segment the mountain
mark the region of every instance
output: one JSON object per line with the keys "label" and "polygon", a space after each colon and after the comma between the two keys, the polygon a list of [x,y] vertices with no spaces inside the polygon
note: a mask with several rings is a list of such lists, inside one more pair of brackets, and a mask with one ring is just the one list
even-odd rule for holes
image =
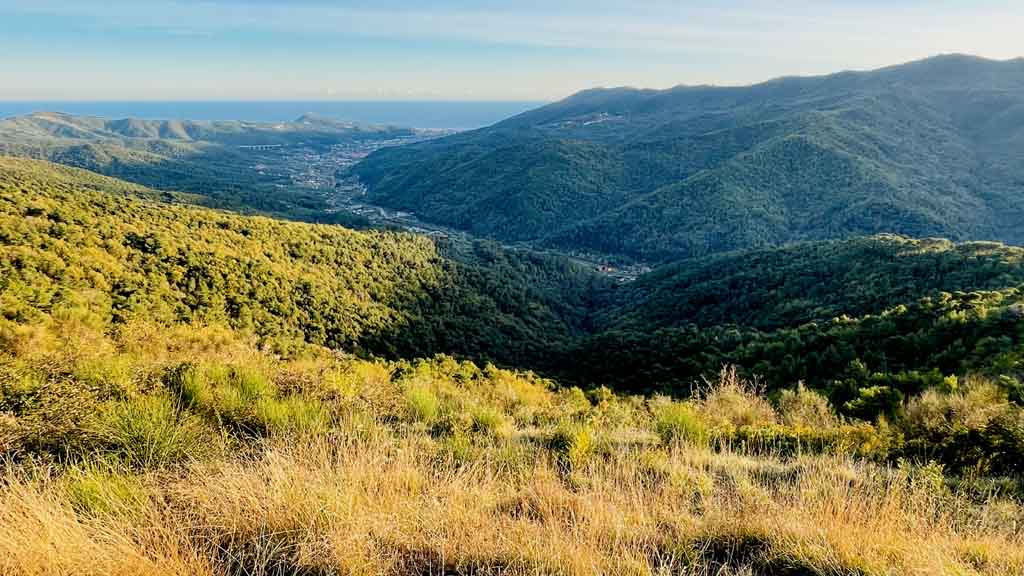
{"label": "mountain", "polygon": [[414,133],[409,129],[369,125],[336,120],[311,114],[303,115],[293,122],[269,123],[229,121],[152,120],[135,118],[113,119],[79,116],[53,112],[39,112],[28,115],[0,120],[0,141],[45,141],[53,139],[66,139],[92,141],[114,140],[127,147],[144,147],[151,140],[162,140],[176,142],[200,142],[233,145],[260,145],[293,144],[299,141],[320,141],[331,143],[341,135],[353,137],[391,136]]}
{"label": "mountain", "polygon": [[783,78],[748,87],[683,86],[663,91],[622,88],[590,90],[480,130],[413,145],[377,151],[351,171],[368,186],[370,202],[416,213],[420,218],[499,239],[653,261],[660,261],[809,240],[837,239],[885,232],[956,239],[995,239],[1016,243],[1024,241],[1024,210],[1019,200],[1024,189],[1024,164],[1019,153],[1024,142],[1024,60],[996,61],[952,54],[869,72],[846,72],[822,77]]}

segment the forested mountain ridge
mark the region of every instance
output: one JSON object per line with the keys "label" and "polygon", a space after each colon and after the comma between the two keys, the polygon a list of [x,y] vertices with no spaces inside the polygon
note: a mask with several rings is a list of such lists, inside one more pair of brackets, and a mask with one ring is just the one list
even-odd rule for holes
{"label": "forested mountain ridge", "polygon": [[63,139],[87,141],[117,141],[126,147],[145,147],[155,145],[150,141],[159,140],[186,142],[203,142],[236,145],[261,145],[290,144],[300,141],[315,141],[334,142],[339,135],[372,137],[413,134],[412,129],[370,125],[335,120],[310,114],[301,116],[294,121],[277,123],[234,121],[157,120],[133,118],[112,119],[73,115],[56,112],[37,112],[23,116],[0,119],[0,141],[46,141],[54,139]]}
{"label": "forested mountain ridge", "polygon": [[421,218],[499,238],[650,260],[664,260],[806,240],[834,239],[885,232],[964,239],[1024,240],[1024,214],[1018,201],[1023,188],[1019,150],[1024,139],[1024,60],[1001,62],[953,54],[869,72],[847,72],[824,77],[784,78],[749,87],[680,87],[663,91],[624,89],[590,90],[481,130],[408,146],[378,151],[352,169],[368,186],[372,202],[416,212]]}

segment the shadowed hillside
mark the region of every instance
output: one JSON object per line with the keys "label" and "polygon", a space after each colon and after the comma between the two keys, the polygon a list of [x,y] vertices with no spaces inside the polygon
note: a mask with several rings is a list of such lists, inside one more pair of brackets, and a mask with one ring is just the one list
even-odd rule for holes
{"label": "shadowed hillside", "polygon": [[662,260],[806,240],[831,239],[886,232],[914,235],[1023,242],[1024,217],[1018,200],[1023,189],[1018,146],[1024,136],[1024,60],[1000,62],[964,56],[943,56],[885,69],[808,78],[784,78],[749,87],[680,87],[662,91],[625,89],[590,90],[484,129],[431,142],[379,151],[353,169],[369,187],[372,202],[415,212],[422,218],[492,237],[649,260]]}

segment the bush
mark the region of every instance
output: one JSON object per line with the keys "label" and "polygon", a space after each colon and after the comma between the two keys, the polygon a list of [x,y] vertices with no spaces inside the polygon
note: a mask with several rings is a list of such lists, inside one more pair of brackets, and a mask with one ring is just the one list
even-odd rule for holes
{"label": "bush", "polygon": [[665,444],[671,444],[683,442],[698,445],[705,445],[709,436],[706,427],[698,413],[689,405],[679,402],[667,402],[655,408],[654,412],[656,432]]}
{"label": "bush", "polygon": [[203,451],[208,445],[205,441],[204,429],[192,416],[180,413],[172,399],[164,396],[144,396],[106,406],[94,430],[105,451],[131,465],[139,467],[161,466],[194,457]]}
{"label": "bush", "polygon": [[291,412],[288,406],[277,406],[277,389],[267,376],[259,368],[248,366],[227,366],[216,364],[199,366],[188,363],[179,366],[169,372],[165,379],[166,385],[177,394],[182,404],[201,413],[219,425],[226,425],[239,432],[260,435],[267,433],[274,425],[288,426],[284,421],[288,419]]}
{"label": "bush", "polygon": [[507,437],[511,432],[509,423],[503,414],[497,410],[489,407],[477,407],[472,410],[472,424],[471,428],[474,433],[493,438]]}
{"label": "bush", "polygon": [[788,426],[801,426],[813,428],[830,428],[837,424],[837,419],[831,408],[829,401],[819,392],[805,388],[801,382],[795,390],[783,390],[780,395],[778,405],[782,423]]}
{"label": "bush", "polygon": [[718,380],[707,382],[699,408],[706,420],[714,427],[735,428],[746,426],[757,426],[777,423],[777,417],[773,408],[763,395],[763,390],[756,383],[740,377],[735,366],[722,367]]}
{"label": "bush", "polygon": [[140,479],[129,471],[120,469],[108,464],[99,462],[82,466],[69,471],[64,478],[64,489],[74,508],[80,513],[91,515],[133,515],[139,513],[149,501],[149,493]]}
{"label": "bush", "polygon": [[843,406],[844,412],[854,417],[866,420],[874,420],[881,416],[892,419],[899,419],[901,415],[904,396],[902,392],[889,386],[870,386],[859,390],[856,398],[847,402]]}
{"label": "bush", "polygon": [[881,461],[887,459],[894,450],[894,438],[883,430],[868,423],[842,425],[826,429],[773,425],[757,427],[745,426],[734,430],[716,431],[714,441],[751,454],[793,455],[805,452],[812,453],[847,454]]}
{"label": "bush", "polygon": [[555,453],[560,463],[572,469],[582,466],[590,459],[596,447],[595,437],[593,432],[588,424],[576,423],[563,423],[554,432],[550,441],[550,447]]}
{"label": "bush", "polygon": [[313,399],[307,399],[296,395],[282,399],[264,398],[257,402],[255,409],[255,417],[264,433],[286,433],[309,434],[321,433],[327,431],[330,426],[330,418],[328,413],[321,403]]}
{"label": "bush", "polygon": [[65,456],[86,448],[88,440],[82,431],[99,411],[101,400],[95,391],[77,382],[60,376],[50,377],[21,367],[0,365],[0,451],[7,454],[23,452],[39,454],[47,453]]}
{"label": "bush", "polygon": [[440,402],[434,391],[427,387],[422,385],[414,385],[407,389],[404,394],[407,409],[412,420],[427,424],[431,424],[437,419],[440,412]]}
{"label": "bush", "polygon": [[936,438],[958,428],[977,429],[984,427],[989,421],[1003,413],[1010,407],[1007,393],[998,386],[988,381],[970,381],[960,390],[949,393],[944,393],[937,390],[928,390],[908,402],[903,421],[903,427],[908,436]]}

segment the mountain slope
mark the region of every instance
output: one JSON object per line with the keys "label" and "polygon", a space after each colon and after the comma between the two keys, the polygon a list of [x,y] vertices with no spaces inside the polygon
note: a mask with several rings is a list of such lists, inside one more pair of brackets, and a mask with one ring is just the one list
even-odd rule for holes
{"label": "mountain slope", "polygon": [[785,78],[745,88],[681,87],[663,91],[623,89],[591,90],[487,128],[443,139],[376,152],[352,170],[368,185],[371,202],[416,212],[419,217],[497,238],[653,260],[662,260],[804,240],[841,238],[882,232],[1024,242],[1024,213],[1018,203],[1024,182],[1019,144],[1024,140],[1024,60],[998,62],[963,56],[945,56],[880,70],[809,78]]}
{"label": "mountain slope", "polygon": [[553,343],[579,333],[595,278],[562,260],[527,254],[510,254],[484,243],[452,250],[427,238],[408,234],[357,232],[338,227],[287,222],[159,202],[169,195],[83,171],[32,160],[0,158],[0,311],[5,319],[27,324],[53,314],[82,314],[86,322],[119,327],[137,317],[164,322],[219,322],[280,344],[299,340],[345,350],[408,357],[446,352],[516,364],[526,363]]}
{"label": "mountain slope", "polygon": [[378,143],[416,137],[417,132],[409,129],[355,124],[309,115],[287,123],[260,123],[233,121],[200,122],[180,120],[106,119],[49,112],[40,112],[24,116],[0,120],[0,155],[43,159],[96,172],[163,190],[185,191],[204,196],[203,205],[318,222],[347,221],[348,217],[332,212],[322,192],[295,185],[293,174],[300,175],[310,170],[310,157],[314,162],[335,148],[375,147]]}
{"label": "mountain slope", "polygon": [[[568,383],[685,395],[696,382],[730,364],[775,390],[801,381],[826,390],[837,407],[857,400],[863,390],[886,388],[894,398],[944,384],[946,376],[987,375],[1023,395],[1024,357],[1024,252],[996,243],[955,244],[944,240],[915,240],[892,236],[806,244],[716,256],[663,267],[633,283],[613,286],[564,259],[502,249],[492,243],[445,244],[412,234],[357,232],[338,227],[279,221],[174,204],[189,200],[74,169],[29,160],[0,159],[0,345],[17,326],[46,325],[55,317],[105,332],[128,330],[139,320],[170,326],[180,323],[226,324],[273,350],[288,351],[302,341],[348,352],[406,358],[443,353],[540,371]],[[871,419],[886,407],[850,410]]]}

